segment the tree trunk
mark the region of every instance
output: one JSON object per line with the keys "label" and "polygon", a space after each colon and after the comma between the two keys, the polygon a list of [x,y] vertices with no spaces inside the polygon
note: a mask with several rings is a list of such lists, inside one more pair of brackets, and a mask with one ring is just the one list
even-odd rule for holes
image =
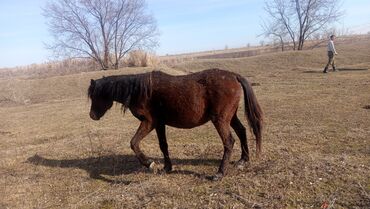
{"label": "tree trunk", "polygon": [[102,70],[106,70],[106,69],[102,60],[100,59],[102,58],[95,58],[96,61],[100,66]]}
{"label": "tree trunk", "polygon": [[108,48],[106,48],[104,53],[103,66],[104,64],[103,70],[105,70],[109,69],[109,52]]}
{"label": "tree trunk", "polygon": [[298,50],[303,50],[304,40],[302,36],[299,38],[299,41]]}
{"label": "tree trunk", "polygon": [[284,51],[284,41],[282,36],[279,36],[281,45],[281,50]]}
{"label": "tree trunk", "polygon": [[119,67],[118,61],[116,61],[113,66],[113,68],[117,70]]}

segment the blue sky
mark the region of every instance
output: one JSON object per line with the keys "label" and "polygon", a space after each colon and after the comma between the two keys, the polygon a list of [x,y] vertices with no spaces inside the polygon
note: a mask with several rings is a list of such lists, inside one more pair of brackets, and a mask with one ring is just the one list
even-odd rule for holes
{"label": "blue sky", "polygon": [[[226,45],[230,48],[235,47],[242,47],[249,43],[253,45],[258,43],[261,39],[256,36],[262,32],[259,25],[264,13],[262,0],[147,0],[148,6],[148,10],[153,13],[158,23],[158,28],[160,32],[160,46],[156,49],[156,53],[160,55],[218,49],[223,49]],[[47,0],[0,0],[0,67],[10,67],[45,62],[52,58],[50,53],[44,47],[44,43],[50,41],[48,30],[42,15],[41,7],[44,6]],[[339,27],[349,28],[358,32],[365,32],[370,31],[370,0],[343,0],[343,8],[346,12],[344,18],[339,22]]]}

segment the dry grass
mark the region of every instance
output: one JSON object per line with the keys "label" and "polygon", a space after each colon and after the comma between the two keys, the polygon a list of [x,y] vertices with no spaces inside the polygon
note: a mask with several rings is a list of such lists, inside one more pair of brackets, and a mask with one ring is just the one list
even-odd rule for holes
{"label": "dry grass", "polygon": [[[269,45],[261,46],[245,47],[228,49],[208,51],[189,53],[173,55],[168,55],[159,57],[162,64],[172,67],[185,62],[193,62],[194,60],[211,59],[241,58],[274,53],[281,51],[281,46],[278,44],[267,44]],[[370,37],[369,35],[352,35],[348,36],[341,36],[336,39],[336,44],[343,45],[347,45],[353,43],[357,43],[365,41],[369,41]],[[326,47],[327,39],[323,40],[307,40],[305,43],[305,49],[323,48]],[[292,51],[293,47],[292,43],[285,43],[284,51]]]}
{"label": "dry grass", "polygon": [[[324,50],[279,53],[248,58],[193,61],[177,65],[175,69],[162,69],[173,74],[181,74],[211,67],[222,67],[248,77],[255,84],[254,89],[265,114],[265,127],[262,159],[256,160],[254,156],[255,144],[253,138],[249,141],[252,157],[250,166],[242,171],[231,168],[229,175],[219,182],[210,182],[206,177],[216,172],[223,148],[214,128],[210,123],[192,130],[167,129],[170,154],[174,163],[174,172],[170,174],[152,174],[140,166],[129,147],[129,141],[139,123],[130,113],[123,115],[119,105],[113,107],[101,121],[93,121],[88,117],[89,106],[86,91],[90,79],[118,73],[136,73],[153,70],[150,68],[133,68],[117,71],[93,72],[47,78],[24,79],[20,78],[0,79],[0,112],[2,118],[0,125],[0,208],[292,208],[318,208],[327,206],[333,208],[370,208],[370,110],[366,107],[370,106],[370,70],[344,71],[326,74],[321,73],[326,57]],[[338,67],[343,69],[370,68],[370,41],[363,43],[349,43],[338,45]],[[155,133],[151,133],[141,144],[146,154],[162,163],[162,159]],[[236,143],[232,160],[237,160],[240,155],[240,145]]]}
{"label": "dry grass", "polygon": [[127,58],[123,61],[125,66],[132,67],[157,67],[159,64],[159,58],[153,54],[140,50],[134,50],[129,53]]}
{"label": "dry grass", "polygon": [[6,68],[0,69],[0,78],[44,78],[49,77],[66,75],[75,74],[86,72],[96,71],[100,69],[99,65],[91,60],[87,59],[68,59],[61,61],[52,61],[40,64],[33,64],[25,66],[21,66],[12,68]]}

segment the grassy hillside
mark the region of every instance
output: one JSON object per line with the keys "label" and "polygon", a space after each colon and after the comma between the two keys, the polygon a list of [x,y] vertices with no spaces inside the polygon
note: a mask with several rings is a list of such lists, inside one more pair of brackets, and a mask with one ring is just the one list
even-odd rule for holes
{"label": "grassy hillside", "polygon": [[[252,71],[256,73],[263,73],[271,71],[304,68],[308,68],[314,70],[318,70],[323,68],[327,61],[326,48],[317,48],[312,50],[298,51],[290,51],[263,55],[245,58],[227,59],[196,60],[191,62],[187,62],[177,65],[176,67],[185,71],[196,71],[217,66],[221,68],[228,69],[239,72]],[[353,40],[353,42],[347,43],[338,43],[336,47],[339,54],[336,58],[336,61],[339,68],[349,68],[356,67],[354,68],[368,67],[370,58],[370,38],[363,40]]]}
{"label": "grassy hillside", "polygon": [[[153,174],[140,166],[129,146],[129,141],[140,123],[129,113],[123,114],[119,105],[115,105],[100,121],[92,121],[88,116],[90,105],[86,92],[90,79],[115,74],[148,72],[152,68],[133,68],[116,71],[90,72],[71,75],[37,78],[27,78],[17,77],[0,79],[0,114],[2,118],[0,124],[0,208],[319,208],[327,204],[334,208],[368,208],[370,204],[370,96],[370,70],[370,62],[370,41],[338,44],[337,64],[341,72],[322,74],[322,69],[327,59],[325,49],[270,54],[247,58],[206,60],[194,60],[161,70],[176,75],[217,67],[240,73],[255,84],[254,89],[265,114],[265,127],[263,137],[263,156],[259,161],[255,157],[255,141],[248,131],[251,163],[245,170],[238,170],[232,166],[229,175],[219,182],[211,182],[206,178],[216,172],[223,150],[221,142],[213,126],[209,123],[196,129],[186,130],[167,128],[169,149],[174,165],[174,171],[169,174]],[[155,134],[151,133],[142,143],[144,153],[162,163],[162,157]],[[240,147],[237,139],[232,158],[233,162],[240,157]],[[243,124],[248,125],[243,115],[244,108],[239,109]]]}

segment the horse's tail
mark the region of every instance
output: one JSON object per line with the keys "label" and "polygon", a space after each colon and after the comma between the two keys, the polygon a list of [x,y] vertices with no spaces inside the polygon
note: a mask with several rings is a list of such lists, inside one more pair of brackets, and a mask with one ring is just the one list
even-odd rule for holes
{"label": "horse's tail", "polygon": [[253,132],[256,138],[256,149],[257,157],[260,155],[261,151],[262,136],[263,120],[263,113],[251,86],[249,82],[243,77],[239,75],[238,74],[237,78],[243,89],[244,94],[245,106],[245,114],[247,118],[248,122],[250,126],[253,130]]}

